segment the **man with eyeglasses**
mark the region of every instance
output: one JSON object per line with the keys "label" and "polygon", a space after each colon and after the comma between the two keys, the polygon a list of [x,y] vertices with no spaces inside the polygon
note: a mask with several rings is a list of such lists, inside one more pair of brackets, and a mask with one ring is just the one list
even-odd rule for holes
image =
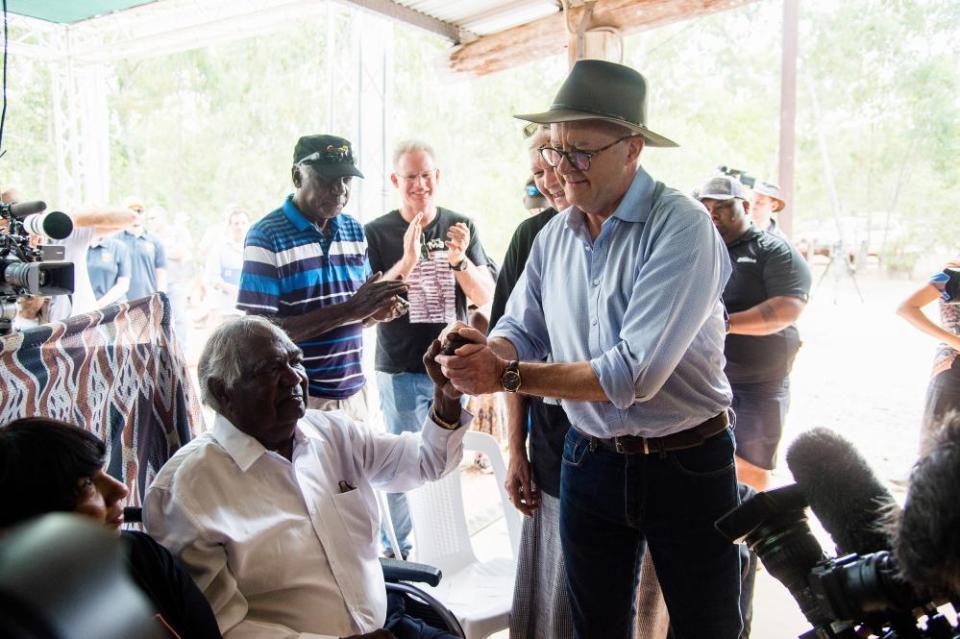
{"label": "man with eyeglasses", "polygon": [[400,296],[406,289],[404,282],[384,280],[379,273],[371,274],[362,224],[342,211],[349,200],[352,177],[364,177],[355,164],[350,141],[331,135],[302,136],[295,145],[292,178],[295,191],[281,206],[254,224],[247,233],[244,246],[244,260],[240,279],[237,308],[248,313],[272,317],[302,351],[309,382],[309,407],[324,410],[340,410],[357,421],[365,421],[367,412],[362,365],[362,329],[367,324],[390,321],[404,313],[407,305]]}
{"label": "man with eyeglasses", "polygon": [[646,80],[632,68],[599,59],[577,61],[548,111],[517,118],[551,125],[551,142],[541,155],[557,173],[571,207],[552,219],[536,237],[522,276],[489,338],[458,323],[449,328],[472,342],[436,359],[457,390],[473,394],[503,391],[560,399],[571,423],[562,452],[560,486],[560,533],[576,637],[632,638],[637,571],[647,547],[652,554],[676,639],[738,639],[741,628],[739,608],[739,552],[714,527],[715,520],[738,505],[733,437],[726,418],[732,395],[723,368],[724,321],[720,296],[731,269],[724,245],[703,208],[691,198],[656,181],[639,165],[644,146],[677,146],[645,125]]}
{"label": "man with eyeglasses", "polygon": [[[424,142],[413,140],[400,143],[394,151],[394,171],[389,178],[401,197],[401,207],[372,221],[365,226],[372,269],[385,271],[384,280],[403,279],[408,286],[409,314],[394,322],[378,326],[375,367],[381,404],[388,432],[395,433],[418,429],[429,412],[433,396],[432,385],[422,362],[422,355],[450,321],[466,321],[468,301],[481,307],[493,299],[494,275],[471,218],[438,206],[435,201],[440,178],[433,149]],[[405,498],[401,495],[389,495],[388,499],[400,549],[398,554],[384,534],[383,540],[387,555],[407,555],[411,547],[408,538],[411,527]]]}

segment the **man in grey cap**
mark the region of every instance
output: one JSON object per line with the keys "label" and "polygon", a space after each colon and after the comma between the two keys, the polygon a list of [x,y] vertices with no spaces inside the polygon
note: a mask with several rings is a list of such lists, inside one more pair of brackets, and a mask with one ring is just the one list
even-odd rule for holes
{"label": "man in grey cap", "polygon": [[749,205],[753,220],[758,229],[767,231],[785,238],[773,215],[783,210],[787,202],[782,198],[780,186],[771,182],[757,182],[754,186],[752,199]]}
{"label": "man in grey cap", "polygon": [[686,195],[655,181],[639,164],[644,146],[677,146],[646,126],[644,77],[629,67],[600,60],[578,60],[547,112],[516,117],[551,126],[551,143],[540,151],[546,163],[556,171],[571,207],[554,217],[538,234],[521,277],[489,339],[459,323],[449,329],[472,342],[436,359],[456,389],[473,394],[503,391],[560,399],[572,425],[565,438],[560,483],[560,534],[577,637],[632,637],[637,572],[646,547],[651,550],[677,639],[737,639],[740,632],[738,551],[714,529],[715,520],[738,505],[733,437],[726,418],[732,394],[722,370],[724,325],[720,296],[731,269],[724,245],[702,207]]}
{"label": "man in grey cap", "polygon": [[299,138],[294,151],[292,178],[295,191],[281,206],[254,224],[246,236],[237,308],[248,313],[273,317],[302,351],[309,382],[309,407],[324,410],[340,410],[359,422],[366,419],[365,379],[362,370],[362,327],[375,321],[390,321],[405,312],[406,304],[399,296],[407,288],[402,281],[381,281],[381,273],[371,274],[362,224],[342,211],[349,200],[352,177],[363,177],[355,163],[350,141],[331,135],[312,135]]}

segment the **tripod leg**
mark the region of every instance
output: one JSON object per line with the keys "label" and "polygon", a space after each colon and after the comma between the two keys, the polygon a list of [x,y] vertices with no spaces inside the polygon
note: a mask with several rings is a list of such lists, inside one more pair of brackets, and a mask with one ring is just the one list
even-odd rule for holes
{"label": "tripod leg", "polygon": [[858,283],[856,277],[856,270],[848,264],[847,267],[847,273],[851,280],[861,302],[863,304],[865,300],[859,288]]}
{"label": "tripod leg", "polygon": [[831,257],[827,264],[818,281],[816,287],[818,291],[823,281],[826,277],[829,272],[835,258],[831,256]]}

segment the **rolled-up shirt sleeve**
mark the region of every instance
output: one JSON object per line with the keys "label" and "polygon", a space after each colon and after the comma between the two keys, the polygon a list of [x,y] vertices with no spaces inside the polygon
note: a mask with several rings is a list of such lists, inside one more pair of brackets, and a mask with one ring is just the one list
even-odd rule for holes
{"label": "rolled-up shirt sleeve", "polygon": [[624,409],[636,403],[650,400],[662,387],[673,372],[710,315],[717,310],[722,291],[731,271],[727,251],[708,216],[695,214],[668,217],[649,257],[639,270],[621,326],[618,343],[591,361],[591,365],[606,395],[617,408]]}
{"label": "rolled-up shirt sleeve", "polygon": [[516,350],[519,359],[525,361],[539,361],[545,359],[551,350],[549,334],[547,329],[542,302],[542,274],[544,244],[540,235],[535,241],[524,269],[507,302],[504,314],[497,323],[495,328],[490,334],[490,339],[501,338],[510,341]]}

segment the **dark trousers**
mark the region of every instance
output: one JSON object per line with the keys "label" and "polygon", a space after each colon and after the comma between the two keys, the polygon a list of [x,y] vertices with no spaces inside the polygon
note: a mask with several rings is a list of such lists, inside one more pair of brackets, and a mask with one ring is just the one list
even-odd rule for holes
{"label": "dark trousers", "polygon": [[[738,546],[741,559],[741,585],[740,606],[743,625],[743,630],[741,634],[741,639],[748,639],[752,628],[753,610],[753,598],[759,559],[757,554],[749,549],[745,543]],[[740,483],[738,487],[739,497],[741,504],[758,493],[748,485]]]}
{"label": "dark trousers", "polygon": [[953,363],[952,367],[937,374],[930,380],[926,394],[926,399],[921,432],[920,449],[920,454],[924,455],[934,448],[938,434],[943,427],[952,421],[960,419],[960,356]]}
{"label": "dark trousers", "polygon": [[696,448],[659,454],[627,455],[591,443],[589,438],[570,428],[565,441],[561,474],[560,536],[568,574],[568,586],[576,635],[582,639],[632,638],[638,573],[645,546],[650,547],[676,639],[738,639],[741,631],[739,549],[716,532],[714,521],[738,505],[733,436],[729,428]]}
{"label": "dark trousers", "polygon": [[459,636],[438,629],[429,625],[423,621],[407,614],[404,597],[398,592],[388,592],[387,618],[384,627],[392,632],[396,639],[459,639]]}

